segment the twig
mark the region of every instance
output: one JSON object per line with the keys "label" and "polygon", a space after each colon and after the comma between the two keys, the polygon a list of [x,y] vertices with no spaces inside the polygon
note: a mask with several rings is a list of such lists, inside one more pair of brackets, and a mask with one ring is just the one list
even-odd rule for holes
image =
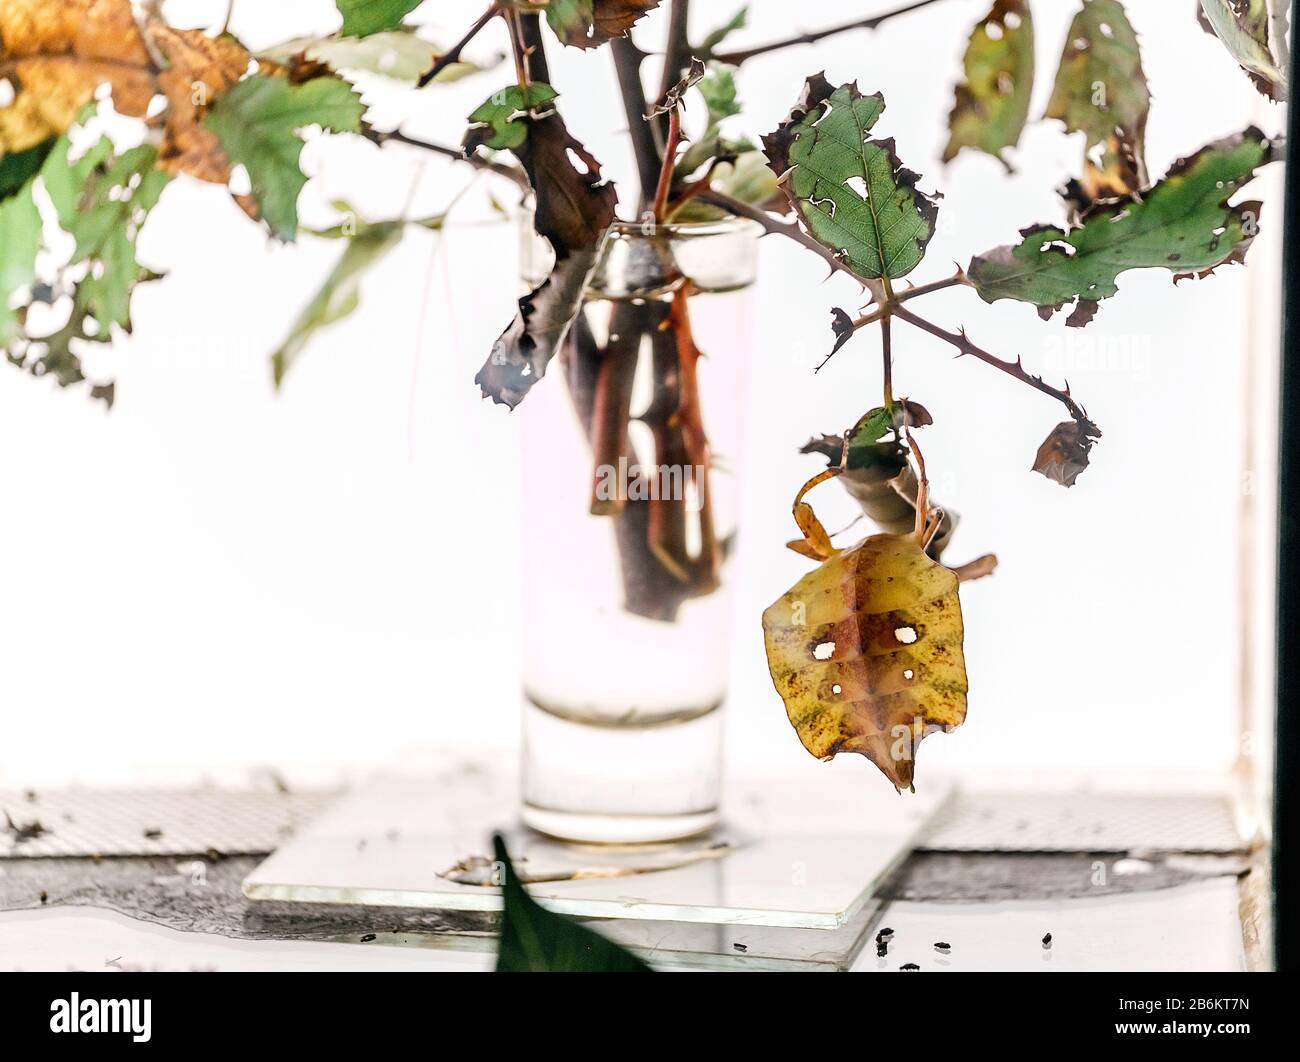
{"label": "twig", "polygon": [[1047,384],[1041,377],[1027,373],[1018,357],[1014,362],[1005,360],[982,349],[971,342],[964,332],[952,333],[896,304],[893,309],[893,315],[926,332],[949,343],[962,353],[972,356],[1027,384],[1035,389],[1060,401],[1067,409],[1075,420],[1086,420],[1086,412],[1071,398],[1068,382],[1064,391]]}
{"label": "twig", "polygon": [[500,3],[493,2],[475,22],[461,39],[446,52],[437,58],[431,67],[417,82],[417,87],[425,87],[445,69],[459,60],[461,52],[486,25],[502,11]]}
{"label": "twig", "polygon": [[475,168],[502,176],[511,180],[524,192],[532,191],[527,177],[521,169],[476,155],[467,155],[459,148],[411,137],[399,130],[385,132],[374,132],[369,135],[378,144],[392,141],[423,149],[439,155],[469,164]]}
{"label": "twig", "polygon": [[748,49],[712,54],[710,58],[729,65],[738,65],[756,56],[798,45],[810,44],[841,33],[857,29],[874,29],[891,19],[931,5],[939,0],[915,0],[902,7],[866,18],[760,45]]}
{"label": "twig", "polygon": [[644,56],[628,37],[614,38],[611,44],[616,72],[641,186],[641,200],[644,208],[651,190],[655,189],[662,162],[652,127],[645,117],[648,108],[641,76],[641,63]]}
{"label": "twig", "polygon": [[[900,293],[893,293],[892,304],[902,303],[917,297],[960,285],[969,285],[969,280],[964,270],[959,267],[957,273],[945,279],[915,286]],[[885,306],[852,321],[855,330],[881,320],[889,315],[891,309]]]}

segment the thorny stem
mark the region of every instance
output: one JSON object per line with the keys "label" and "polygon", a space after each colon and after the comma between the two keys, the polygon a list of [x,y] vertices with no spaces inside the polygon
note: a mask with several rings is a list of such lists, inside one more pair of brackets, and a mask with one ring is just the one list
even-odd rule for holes
{"label": "thorny stem", "polygon": [[874,29],[891,19],[931,5],[939,0],[915,0],[904,6],[872,16],[816,31],[801,34],[746,49],[712,54],[710,58],[729,65],[738,65],[756,56],[798,45],[810,44],[841,33],[857,29]]}
{"label": "thorny stem", "polygon": [[422,75],[417,83],[417,87],[423,88],[436,78],[443,70],[458,61],[462,51],[493,18],[502,13],[502,5],[498,2],[493,2],[484,12],[457,43],[437,58],[429,70]]}
{"label": "thorny stem", "polygon": [[893,315],[926,332],[949,343],[963,354],[970,355],[1029,385],[1039,391],[1060,401],[1076,421],[1087,420],[1086,413],[1071,397],[1067,381],[1064,391],[1047,384],[1041,377],[1027,373],[1018,357],[1014,362],[1003,359],[986,351],[972,343],[963,331],[952,333],[898,305],[893,308]]}
{"label": "thorny stem", "polygon": [[668,117],[668,130],[664,156],[658,179],[653,207],[656,222],[663,223],[667,216],[668,200],[671,189],[677,152],[681,137],[681,119],[679,106],[671,106]]}
{"label": "thorny stem", "polygon": [[[941,280],[915,286],[900,293],[891,292],[892,303],[897,304],[937,291],[961,285],[969,285],[969,280],[964,270],[959,267],[957,273]],[[853,321],[854,330],[878,322],[890,314],[890,307],[881,307]]]}
{"label": "thorny stem", "polygon": [[711,453],[702,418],[697,368],[701,353],[694,340],[688,313],[690,285],[678,289],[671,299],[668,325],[672,328],[678,349],[679,391],[679,405],[668,423],[680,428],[690,462],[702,472],[698,488],[700,496],[699,519],[700,554],[696,564],[697,587],[702,593],[717,588],[722,557],[714,523],[711,492]]}
{"label": "thorny stem", "polygon": [[892,408],[893,404],[891,323],[887,316],[881,320],[882,351],[883,365],[883,404],[886,409]]}

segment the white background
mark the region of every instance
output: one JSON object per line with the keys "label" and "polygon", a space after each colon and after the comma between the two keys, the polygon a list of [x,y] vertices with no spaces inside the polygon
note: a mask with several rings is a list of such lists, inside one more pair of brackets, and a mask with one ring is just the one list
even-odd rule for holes
{"label": "white background", "polygon": [[[366,284],[361,313],[318,338],[277,397],[266,360],[339,251],[324,240],[276,247],[216,187],[173,181],[141,240],[142,258],[169,277],[138,292],[135,332],[89,366],[119,380],[114,411],[9,369],[0,372],[0,783],[195,777],[260,764],[317,776],[383,762],[406,748],[516,747],[519,678],[517,422],[479,397],[472,380],[517,296],[515,232],[490,218],[476,189],[445,236],[413,234]],[[896,336],[896,385],[934,413],[923,440],[939,499],[964,515],[950,560],[997,551],[1001,570],[964,592],[972,698],[965,728],[927,742],[922,768],[1223,768],[1236,758],[1242,629],[1238,521],[1271,487],[1269,404],[1248,405],[1247,390],[1268,396],[1272,361],[1247,372],[1247,334],[1271,358],[1279,191],[1275,175],[1257,185],[1269,200],[1252,266],[1175,288],[1165,273],[1129,274],[1086,332],[1043,323],[1023,304],[984,305],[968,290],[927,298],[926,311],[995,351],[1069,382],[1105,433],[1090,469],[1069,492],[1028,471],[1036,446],[1062,415],[1057,404],[911,330]],[[728,750],[741,769],[799,768],[805,759],[766,675],[757,616],[808,567],[785,548],[792,491],[819,466],[796,450],[811,434],[838,430],[879,401],[879,358],[872,337],[860,336],[814,378],[827,346],[830,305],[852,305],[860,296],[804,250],[765,241],[752,363],[750,483],[741,553]],[[1009,177],[994,160],[967,153],[946,169],[938,161],[965,37],[985,0],[950,0],[882,27],[752,61],[739,75],[750,135],[772,130],[814,70],[884,93],[889,105],[879,129],[943,199],[939,232],[914,280],[932,280],[1032,223],[1062,220],[1053,189],[1077,170],[1082,146],[1052,122],[1030,125]],[[1190,1],[1129,0],[1155,98],[1147,141],[1151,171],[1254,120],[1275,131],[1282,116],[1258,101],[1219,43],[1195,26]],[[439,210],[471,179],[467,170],[404,148],[336,143],[309,147],[305,214],[328,220],[323,204],[345,195],[372,217]],[[569,124],[625,186],[632,171],[607,55],[552,49],[553,76]],[[379,84],[367,93],[375,124],[456,142],[468,111],[511,77],[508,68],[414,96]],[[338,25],[329,0],[239,1],[233,28],[255,47]],[[740,44],[858,16],[873,5],[837,0],[794,5],[758,0]],[[1035,3],[1040,65],[1033,113],[1041,115],[1074,3]],[[450,41],[474,18],[481,0],[442,0],[415,15]],[[695,37],[727,19],[739,0],[696,0]],[[225,0],[168,6],[179,23],[216,25]],[[819,493],[828,526],[842,526],[854,510],[832,485]],[[486,35],[470,54],[488,54],[505,40]],[[663,32],[657,16],[642,37],[647,46]],[[1268,630],[1250,633],[1264,659]],[[1264,443],[1249,457],[1250,430]]]}

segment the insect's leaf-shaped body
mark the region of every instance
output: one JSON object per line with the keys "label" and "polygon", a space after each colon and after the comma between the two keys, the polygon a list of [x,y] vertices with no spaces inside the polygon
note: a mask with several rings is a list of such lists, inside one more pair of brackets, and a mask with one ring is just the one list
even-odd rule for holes
{"label": "insect's leaf-shaped body", "polygon": [[900,789],[912,785],[915,750],[921,738],[934,729],[950,730],[964,722],[968,686],[963,653],[963,625],[956,574],[927,557],[914,535],[876,535],[820,564],[764,612],[763,625],[770,673],[800,739],[809,752],[823,760],[845,751],[865,755]]}

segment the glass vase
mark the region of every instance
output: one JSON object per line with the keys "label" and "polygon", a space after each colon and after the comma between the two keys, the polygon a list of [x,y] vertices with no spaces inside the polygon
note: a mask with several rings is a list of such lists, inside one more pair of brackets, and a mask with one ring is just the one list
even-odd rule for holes
{"label": "glass vase", "polygon": [[730,654],[731,601],[727,561],[735,541],[744,432],[747,367],[753,346],[749,293],[756,271],[758,226],[730,220],[677,226],[618,226],[606,238],[582,309],[548,375],[562,377],[537,387],[523,406],[523,593],[524,617],[523,820],[552,837],[585,842],[640,843],[677,839],[705,832],[717,822],[721,779],[722,717]]}

